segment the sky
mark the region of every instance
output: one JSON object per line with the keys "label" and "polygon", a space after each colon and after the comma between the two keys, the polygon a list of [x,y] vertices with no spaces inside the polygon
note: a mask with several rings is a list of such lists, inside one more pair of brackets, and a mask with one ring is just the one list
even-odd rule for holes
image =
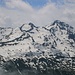
{"label": "sky", "polygon": [[75,27],[75,0],[0,0],[0,27],[14,27],[21,26],[22,24],[31,22],[35,25],[40,26],[50,25],[49,24],[53,23],[53,21],[58,20],[64,21],[65,22],[74,27]]}

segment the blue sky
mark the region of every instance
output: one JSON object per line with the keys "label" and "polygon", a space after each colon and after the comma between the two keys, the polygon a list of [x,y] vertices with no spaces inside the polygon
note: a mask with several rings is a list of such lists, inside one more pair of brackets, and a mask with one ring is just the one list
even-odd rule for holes
{"label": "blue sky", "polygon": [[65,22],[73,26],[75,26],[75,0],[0,0],[0,26],[9,26],[9,27],[11,26],[16,27],[23,24],[23,23],[27,23],[31,22],[35,24],[36,25],[40,25],[38,26],[43,25],[41,26],[46,25],[51,23],[55,20],[60,20]]}
{"label": "blue sky", "polygon": [[62,6],[64,4],[64,0],[24,0],[22,1],[28,2],[31,6],[36,8],[37,7],[41,8],[42,7],[48,3],[50,1],[56,4],[57,5],[61,4]]}
{"label": "blue sky", "polygon": [[[28,3],[33,7],[36,8],[40,8],[44,6],[45,5],[50,1],[56,4],[57,5],[59,5],[60,2],[61,5],[65,3],[64,2],[63,0],[21,0]],[[4,1],[6,1],[4,0],[0,0],[0,4],[1,6],[5,6],[5,5]],[[7,1],[9,0],[6,0]]]}
{"label": "blue sky", "polygon": [[36,7],[41,7],[45,5],[48,1],[49,0],[24,0],[22,1],[28,2],[31,6]]}

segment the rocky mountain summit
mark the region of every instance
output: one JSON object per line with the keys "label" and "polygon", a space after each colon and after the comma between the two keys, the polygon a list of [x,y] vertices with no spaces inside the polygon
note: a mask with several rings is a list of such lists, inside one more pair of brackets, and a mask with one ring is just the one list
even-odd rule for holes
{"label": "rocky mountain summit", "polygon": [[[0,63],[3,67],[3,68],[7,70],[7,71],[10,70],[9,68],[11,67],[11,70],[15,69],[14,65],[16,65],[16,69],[17,67],[19,71],[20,71],[24,69],[29,69],[33,68],[34,69],[42,71],[40,72],[44,72],[47,71],[50,67],[50,69],[54,68],[53,69],[57,68],[55,69],[63,69],[61,68],[65,69],[66,68],[65,66],[69,60],[70,60],[69,64],[71,65],[66,69],[69,69],[74,66],[72,66],[72,61],[71,63],[72,59],[70,58],[74,58],[75,56],[75,32],[73,27],[65,23],[58,20],[57,20],[52,23],[52,24],[41,27],[38,27],[31,23],[27,24],[23,24],[23,25],[14,29],[10,27],[8,28],[4,28],[0,27]],[[62,67],[61,65],[62,62]],[[63,65],[64,63],[65,65]]]}

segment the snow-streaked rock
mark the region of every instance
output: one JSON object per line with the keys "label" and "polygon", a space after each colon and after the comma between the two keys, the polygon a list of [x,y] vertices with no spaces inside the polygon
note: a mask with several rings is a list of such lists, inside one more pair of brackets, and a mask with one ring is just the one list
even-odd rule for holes
{"label": "snow-streaked rock", "polygon": [[37,55],[39,51],[41,55],[42,50],[43,51],[44,51],[46,55],[50,52],[51,53],[54,55],[57,55],[55,54],[60,52],[64,55],[68,55],[71,56],[71,57],[75,55],[74,53],[75,53],[74,49],[75,47],[75,37],[71,37],[74,36],[75,36],[74,30],[73,27],[72,27],[65,23],[58,20],[55,20],[53,24],[42,27],[36,27],[35,25],[31,23],[27,24],[24,24],[20,27],[14,28],[16,29],[10,28],[0,28],[0,55],[4,56],[5,57],[16,56],[21,55],[25,53],[26,55],[26,53],[32,51],[30,52],[35,52]]}

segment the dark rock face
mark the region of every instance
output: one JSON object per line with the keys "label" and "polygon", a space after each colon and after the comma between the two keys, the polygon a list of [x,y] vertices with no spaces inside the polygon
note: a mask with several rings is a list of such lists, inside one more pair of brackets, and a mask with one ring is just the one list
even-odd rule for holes
{"label": "dark rock face", "polygon": [[[25,60],[21,58],[16,59],[12,60],[7,60],[9,61],[3,62],[5,63],[1,65],[3,65],[3,69],[7,70],[6,74],[7,73],[10,72],[10,73],[15,71],[19,71],[18,72],[20,75],[24,72],[28,71],[30,73],[27,75],[29,75],[32,70],[32,74],[35,75],[41,74],[44,75],[50,75],[48,74],[53,75],[59,75],[57,74],[62,75],[60,74],[65,75],[74,75],[75,74],[74,70],[73,70],[71,65],[68,65],[72,63],[66,59],[66,65],[62,63],[64,62],[62,61],[65,61],[65,58],[63,57],[53,57],[53,56],[49,58],[44,58],[42,57],[38,59],[39,58],[32,58],[34,59],[28,58]],[[34,65],[31,64],[32,62],[33,64]]]}
{"label": "dark rock face", "polygon": [[71,39],[73,39],[75,42],[75,34],[71,33],[72,34],[69,34],[68,38]]}

